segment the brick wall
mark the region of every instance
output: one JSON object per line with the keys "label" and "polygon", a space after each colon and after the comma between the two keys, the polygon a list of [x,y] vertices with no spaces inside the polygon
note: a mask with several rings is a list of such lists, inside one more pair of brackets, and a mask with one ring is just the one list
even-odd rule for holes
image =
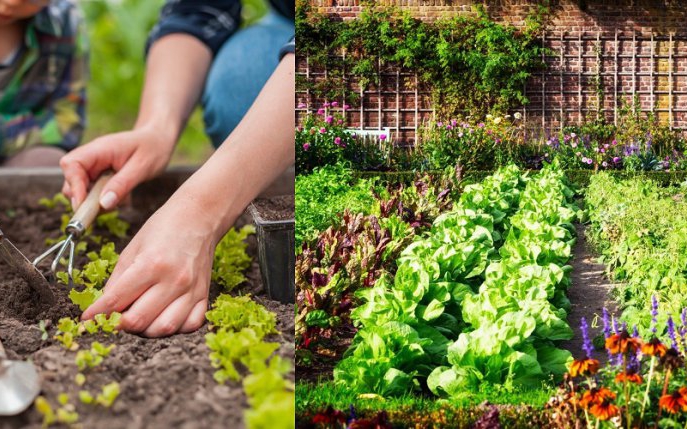
{"label": "brick wall", "polygon": [[[628,100],[638,96],[643,111],[654,110],[661,119],[675,128],[687,128],[687,1],[668,0],[575,1],[552,1],[543,43],[554,51],[554,55],[546,58],[548,66],[545,72],[531,78],[525,91],[531,103],[522,110],[528,121],[546,131],[557,130],[561,125],[577,123],[586,115],[595,113],[600,101],[603,114],[610,120],[615,119],[615,111],[622,97]],[[431,99],[426,88],[414,88],[412,70],[382,69],[380,88],[372,86],[363,94],[361,105],[354,105],[347,115],[352,126],[366,128],[391,127],[396,133],[397,141],[412,144],[415,139],[415,130],[422,122],[432,119]],[[502,0],[478,2],[463,0],[385,0],[376,3],[383,6],[398,6],[425,20],[431,21],[443,16],[474,13],[474,4],[482,4],[493,20],[522,27],[527,16],[534,11],[537,2],[522,0]],[[334,19],[354,19],[361,11],[359,0],[311,0],[311,4]],[[305,58],[298,58],[298,72],[316,79],[324,77],[324,70],[309,69]],[[298,110],[300,115],[324,100],[315,100],[304,93],[298,93],[298,100],[309,107]],[[602,77],[603,101],[597,98],[596,76]],[[351,89],[358,90],[354,82],[347,82]]]}

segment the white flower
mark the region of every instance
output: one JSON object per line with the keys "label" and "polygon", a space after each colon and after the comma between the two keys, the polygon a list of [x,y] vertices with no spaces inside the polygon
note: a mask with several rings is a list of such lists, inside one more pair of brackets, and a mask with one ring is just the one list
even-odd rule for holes
{"label": "white flower", "polygon": [[522,114],[520,112],[516,112],[514,115],[514,117],[517,121],[518,120],[522,118]]}
{"label": "white flower", "polygon": [[487,114],[486,116],[487,117],[485,118],[489,120],[493,118],[493,115],[489,114]]}
{"label": "white flower", "polygon": [[501,117],[497,117],[492,121],[496,124],[499,124],[502,120],[502,118]]}

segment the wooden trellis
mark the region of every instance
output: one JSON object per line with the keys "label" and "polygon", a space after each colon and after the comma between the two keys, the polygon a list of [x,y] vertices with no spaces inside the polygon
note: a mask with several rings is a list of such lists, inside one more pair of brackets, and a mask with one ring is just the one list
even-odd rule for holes
{"label": "wooden trellis", "polygon": [[[542,35],[542,44],[549,49],[549,55],[542,54],[547,68],[529,79],[524,92],[531,102],[519,109],[530,125],[535,124],[544,132],[554,132],[565,126],[579,123],[586,117],[600,116],[617,123],[622,103],[631,104],[636,98],[640,111],[652,112],[664,123],[674,129],[687,131],[687,36],[648,34],[616,31],[611,33],[593,32],[550,32]],[[389,127],[396,133],[395,141],[412,144],[421,125],[435,116],[429,90],[418,86],[418,76],[410,70],[385,67],[378,64],[378,85],[371,85],[365,90],[359,89],[353,79],[346,79],[344,84],[359,93],[360,101],[345,114],[350,126],[362,129],[380,129]],[[307,107],[297,109],[298,118],[307,111],[315,111],[324,100],[316,100],[308,90],[296,93],[298,101]],[[306,59],[300,59],[297,73],[310,80],[326,77],[329,70],[314,70]]]}

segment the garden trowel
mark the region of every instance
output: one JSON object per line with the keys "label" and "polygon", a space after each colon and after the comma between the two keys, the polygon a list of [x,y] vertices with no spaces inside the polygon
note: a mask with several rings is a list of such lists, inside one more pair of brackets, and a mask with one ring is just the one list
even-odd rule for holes
{"label": "garden trowel", "polygon": [[37,370],[31,362],[15,361],[8,360],[4,348],[0,342],[0,416],[11,416],[19,414],[28,408],[33,402],[40,391],[40,379]]}
{"label": "garden trowel", "polygon": [[[30,287],[39,295],[42,305],[46,306],[50,306],[54,304],[55,300],[54,294],[50,288],[47,280],[43,275],[9,240],[0,229],[0,259],[2,259],[17,273],[26,280]],[[2,357],[0,355],[0,363]]]}

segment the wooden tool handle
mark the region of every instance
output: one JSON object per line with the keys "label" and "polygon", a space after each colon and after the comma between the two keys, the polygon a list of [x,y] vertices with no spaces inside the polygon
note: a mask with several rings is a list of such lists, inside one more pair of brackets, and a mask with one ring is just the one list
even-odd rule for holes
{"label": "wooden tool handle", "polygon": [[81,204],[69,223],[70,225],[79,224],[82,226],[82,231],[88,228],[96,218],[100,211],[100,205],[99,201],[102,191],[110,179],[113,175],[113,173],[108,171],[100,176],[93,186],[83,203]]}

